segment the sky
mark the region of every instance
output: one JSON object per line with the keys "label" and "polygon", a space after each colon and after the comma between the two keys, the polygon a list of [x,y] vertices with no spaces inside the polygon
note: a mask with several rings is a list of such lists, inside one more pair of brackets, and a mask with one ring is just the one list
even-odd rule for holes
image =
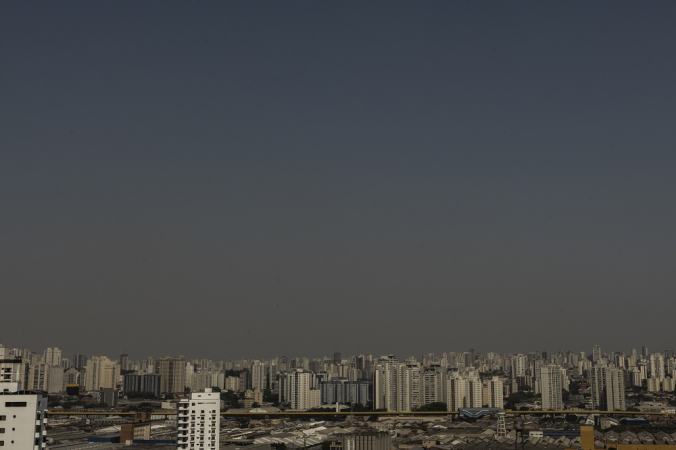
{"label": "sky", "polygon": [[627,351],[645,345],[654,350],[676,348],[672,333],[676,291],[676,109],[675,2],[485,1],[292,1],[180,2],[166,0],[135,2],[1,2],[0,11],[0,341],[7,346],[115,356],[125,351],[133,358],[170,355],[220,359],[393,353],[400,357],[450,351],[507,352],[582,350]]}

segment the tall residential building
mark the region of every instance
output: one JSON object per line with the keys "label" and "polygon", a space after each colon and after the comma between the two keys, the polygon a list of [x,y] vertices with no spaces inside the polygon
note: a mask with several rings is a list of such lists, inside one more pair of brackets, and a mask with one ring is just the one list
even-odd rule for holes
{"label": "tall residential building", "polygon": [[24,389],[23,362],[21,358],[9,354],[8,350],[0,344],[0,392],[19,391]]}
{"label": "tall residential building", "polygon": [[447,374],[446,385],[447,391],[446,395],[447,411],[456,411],[460,408],[464,407],[465,389],[465,384],[463,380],[456,371],[452,371]]}
{"label": "tall residential building", "polygon": [[16,392],[0,392],[0,399],[0,437],[0,446],[6,446],[17,449],[25,450],[29,449],[38,450],[46,448],[46,415],[47,397],[33,391],[20,391]]}
{"label": "tall residential building", "polygon": [[383,408],[389,411],[410,411],[410,372],[406,364],[400,363],[395,360],[381,360],[381,363],[377,365],[374,374],[374,400],[375,408],[379,409]]}
{"label": "tall residential building", "polygon": [[62,359],[62,354],[61,350],[57,347],[53,348],[47,348],[44,353],[44,363],[51,366],[60,366]]}
{"label": "tall residential building", "polygon": [[626,410],[624,382],[624,369],[605,367],[595,367],[591,369],[592,391],[592,401],[593,409],[598,410],[607,411]]}
{"label": "tall residential building", "polygon": [[296,371],[285,374],[281,379],[280,394],[281,401],[289,401],[291,409],[298,410],[306,410],[317,407],[321,405],[321,390],[313,388],[314,383],[313,379],[314,373],[297,369]]}
{"label": "tall residential building", "polygon": [[21,390],[21,372],[24,367],[21,363],[21,358],[10,355],[4,347],[0,344],[0,446],[24,450],[40,450],[46,448],[46,410],[48,399],[40,393]]}
{"label": "tall residential building", "polygon": [[251,389],[258,389],[262,391],[267,388],[266,371],[266,365],[261,362],[257,360],[252,363],[250,370],[251,376]]}
{"label": "tall residential building", "polygon": [[434,365],[423,369],[420,382],[421,394],[421,401],[422,405],[438,402],[443,402],[445,395],[445,375],[439,365],[434,364]]}
{"label": "tall residential building", "polygon": [[488,403],[488,407],[492,408],[496,408],[503,409],[504,405],[504,398],[503,383],[498,376],[494,376],[488,383],[489,394]]}
{"label": "tall residential building", "polygon": [[601,347],[600,345],[594,345],[592,351],[592,361],[595,363],[602,358]]}
{"label": "tall residential building", "polygon": [[220,421],[220,394],[207,388],[204,392],[197,392],[191,393],[189,399],[182,400],[178,403],[177,424],[177,449],[219,449]]}
{"label": "tall residential building", "polygon": [[517,354],[512,358],[511,369],[512,378],[523,377],[525,376],[526,366],[526,359],[525,355],[521,354]]}
{"label": "tall residential building", "polygon": [[561,368],[555,365],[545,365],[540,368],[540,378],[542,397],[542,410],[557,411],[563,410],[563,401],[562,396],[563,384]]}
{"label": "tall residential building", "polygon": [[650,377],[660,380],[660,382],[664,380],[665,376],[665,369],[664,356],[660,353],[654,353],[650,355]]}
{"label": "tall residential building", "polygon": [[121,372],[129,370],[129,355],[125,353],[124,353],[120,355],[119,364],[120,368],[120,372]]}
{"label": "tall residential building", "polygon": [[421,378],[422,368],[419,362],[413,359],[405,361],[409,374],[409,400],[411,411],[423,405],[421,387]]}
{"label": "tall residential building", "polygon": [[464,406],[470,408],[481,408],[483,405],[483,385],[478,375],[474,374],[470,374],[464,378],[465,387],[464,389],[465,393]]}
{"label": "tall residential building", "polygon": [[184,357],[163,357],[155,360],[154,365],[155,373],[160,375],[160,385],[161,393],[182,394],[184,393],[186,384],[185,375],[186,375],[185,362]]}
{"label": "tall residential building", "polygon": [[74,353],[72,362],[73,366],[77,369],[81,369],[85,367],[87,362],[87,356],[82,354],[75,354]]}

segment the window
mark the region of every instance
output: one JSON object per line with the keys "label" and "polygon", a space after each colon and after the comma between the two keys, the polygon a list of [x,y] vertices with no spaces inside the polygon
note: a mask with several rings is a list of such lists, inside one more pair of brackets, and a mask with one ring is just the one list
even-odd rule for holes
{"label": "window", "polygon": [[6,420],[6,416],[4,415],[0,415],[0,421],[4,421]]}
{"label": "window", "polygon": [[27,402],[5,402],[5,407],[25,407],[27,406]]}

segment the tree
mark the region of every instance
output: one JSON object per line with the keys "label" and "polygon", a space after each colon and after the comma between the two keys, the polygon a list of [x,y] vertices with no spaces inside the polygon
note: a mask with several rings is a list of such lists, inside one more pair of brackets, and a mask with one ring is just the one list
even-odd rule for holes
{"label": "tree", "polygon": [[447,411],[447,404],[443,402],[434,402],[432,403],[427,404],[420,406],[421,407],[415,409],[415,411]]}

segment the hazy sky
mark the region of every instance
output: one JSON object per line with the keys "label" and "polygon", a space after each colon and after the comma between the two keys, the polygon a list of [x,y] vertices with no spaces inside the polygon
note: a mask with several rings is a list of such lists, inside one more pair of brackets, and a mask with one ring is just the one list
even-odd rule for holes
{"label": "hazy sky", "polygon": [[590,350],[593,343],[611,351],[647,345],[655,350],[672,348],[676,292],[676,5],[673,1],[597,2],[365,1],[161,2],[0,2],[0,343],[35,349],[56,345],[68,353],[152,355],[228,358],[395,352],[400,357],[447,351]]}

